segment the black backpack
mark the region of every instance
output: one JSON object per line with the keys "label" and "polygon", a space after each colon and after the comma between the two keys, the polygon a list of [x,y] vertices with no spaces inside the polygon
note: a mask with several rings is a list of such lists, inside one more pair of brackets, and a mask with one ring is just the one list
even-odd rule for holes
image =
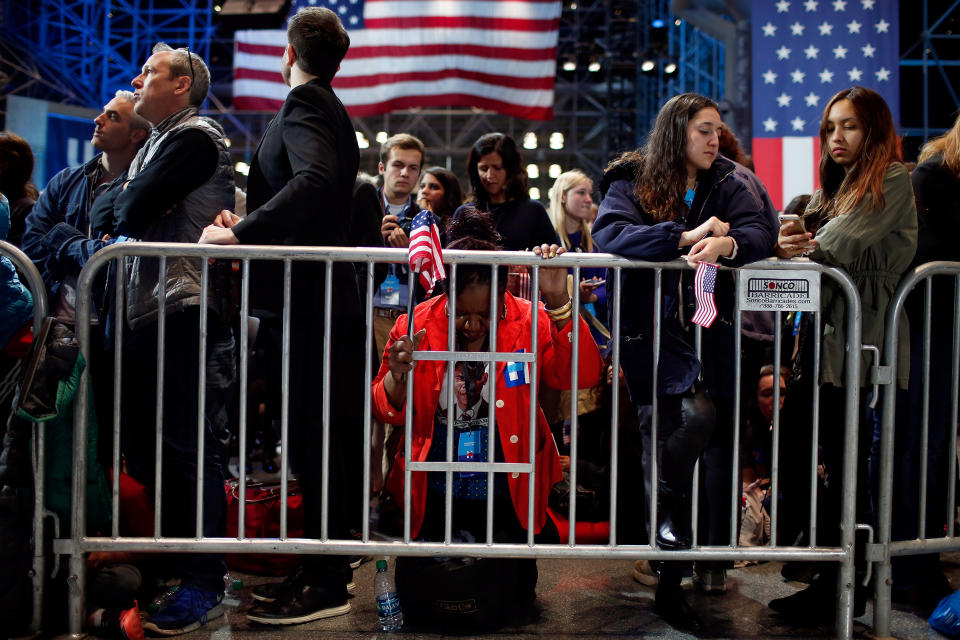
{"label": "black backpack", "polygon": [[536,596],[535,590],[538,574],[535,559],[399,557],[396,564],[396,580],[405,622],[412,625],[456,631],[476,630],[491,630],[510,623],[527,622],[530,615],[535,613],[532,606]]}

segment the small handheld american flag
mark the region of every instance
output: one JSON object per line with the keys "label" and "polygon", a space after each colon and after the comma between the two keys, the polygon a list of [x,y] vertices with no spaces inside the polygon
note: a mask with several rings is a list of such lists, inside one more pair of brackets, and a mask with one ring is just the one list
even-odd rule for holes
{"label": "small handheld american flag", "polygon": [[717,316],[717,310],[714,299],[714,295],[718,265],[700,261],[697,267],[695,277],[695,295],[697,302],[697,309],[691,321],[706,328],[710,327]]}
{"label": "small handheld american flag", "polygon": [[411,268],[414,272],[419,274],[420,281],[426,291],[427,295],[431,294],[436,282],[445,278],[439,231],[432,213],[427,210],[422,210],[413,219],[409,238],[408,259]]}

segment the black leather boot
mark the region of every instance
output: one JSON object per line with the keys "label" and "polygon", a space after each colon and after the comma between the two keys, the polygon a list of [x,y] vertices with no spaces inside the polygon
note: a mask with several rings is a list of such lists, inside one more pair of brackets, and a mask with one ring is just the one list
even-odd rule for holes
{"label": "black leather boot", "polygon": [[658,524],[656,532],[656,539],[658,547],[670,550],[678,550],[689,549],[691,545],[691,529],[689,521],[689,501],[684,499],[684,495],[673,486],[674,483],[662,478],[658,483]]}

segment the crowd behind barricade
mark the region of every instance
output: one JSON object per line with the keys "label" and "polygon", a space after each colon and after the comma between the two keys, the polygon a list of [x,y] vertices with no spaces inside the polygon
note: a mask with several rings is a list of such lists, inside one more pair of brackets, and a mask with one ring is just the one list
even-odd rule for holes
{"label": "crowd behind barricade", "polygon": [[[76,391],[68,373],[87,366],[91,378],[89,534],[110,532],[107,477],[119,473],[121,536],[214,537],[237,536],[230,477],[241,471],[275,478],[286,445],[297,489],[295,537],[321,538],[325,509],[330,539],[352,540],[362,528],[363,429],[372,428],[371,495],[379,535],[403,536],[403,498],[409,488],[413,540],[444,541],[448,514],[452,541],[486,540],[488,495],[493,497],[493,541],[553,543],[569,541],[606,544],[615,512],[618,544],[649,544],[672,551],[704,546],[810,545],[810,469],[817,469],[817,546],[840,545],[846,308],[842,291],[824,277],[820,313],[735,312],[733,272],[715,271],[716,318],[699,318],[694,270],[664,270],[659,287],[650,270],[624,268],[619,291],[619,371],[612,365],[612,270],[551,267],[550,259],[568,252],[606,252],[634,260],[739,267],[768,257],[801,257],[845,270],[853,280],[863,305],[863,344],[882,345],[887,307],[903,273],[918,263],[959,258],[949,241],[960,198],[960,124],[925,146],[912,177],[902,161],[891,113],[879,94],[859,86],[841,91],[826,106],[820,128],[819,190],[791,201],[780,215],[712,100],[695,94],[676,95],[664,104],[644,145],[614,158],[601,177],[570,169],[556,179],[546,208],[529,197],[520,151],[509,135],[485,133],[471,146],[464,177],[428,163],[429,151],[413,134],[397,133],[381,144],[378,180],[359,173],[359,154],[350,120],[330,85],[350,40],[334,13],[312,7],[291,18],[281,67],[291,90],[252,158],[246,193],[236,189],[222,127],[198,111],[210,85],[209,69],[198,55],[158,43],[128,91],[118,91],[94,121],[94,159],[59,173],[37,194],[29,145],[15,133],[0,133],[0,232],[31,257],[43,276],[53,316],[69,330],[76,324],[77,277],[91,255],[113,243],[145,241],[220,244],[407,247],[417,213],[432,211],[444,249],[531,251],[542,259],[535,301],[528,267],[459,265],[455,286],[416,280],[411,292],[406,263],[374,268],[374,309],[366,315],[366,266],[334,262],[329,293],[322,262],[293,262],[289,308],[284,308],[281,262],[254,262],[250,271],[250,318],[239,316],[239,277],[231,261],[212,260],[205,302],[199,260],[170,255],[162,275],[158,258],[133,257],[103,270],[95,279],[89,363],[70,360],[45,376]],[[86,602],[89,630],[129,638],[187,633],[222,615],[227,560],[221,553],[145,555],[89,553]],[[396,562],[397,584],[408,622],[492,627],[522,617],[536,597],[536,560],[408,557]],[[931,403],[928,451],[921,449],[923,307],[914,295],[901,328],[896,441],[895,539],[916,536],[918,471],[926,456],[927,536],[936,537],[955,526],[943,517],[952,427],[947,404]],[[290,625],[349,613],[356,557],[312,553],[298,557],[259,556],[251,568],[286,573],[284,581],[257,586],[246,617],[262,625]],[[22,442],[32,419],[17,394],[30,332],[32,300],[5,258],[1,263],[0,403],[6,427],[0,473],[4,499],[25,501],[31,485]],[[704,622],[683,596],[688,575],[702,591],[724,594],[731,562],[637,561],[634,579],[656,589],[655,612],[676,627],[696,631]],[[836,563],[785,563],[782,575],[810,586],[768,605],[786,620],[832,622],[837,594]],[[865,356],[859,393],[856,522],[875,522],[879,414]],[[950,590],[935,553],[895,559],[893,594],[927,611]],[[415,462],[523,463],[535,451],[536,487],[526,473],[412,472],[406,488],[405,453]],[[241,319],[250,326],[247,459],[238,459],[238,339]],[[537,316],[535,380],[528,362],[413,360],[416,351],[531,353],[533,316]],[[953,329],[952,288],[936,284],[933,340],[949,345]],[[207,305],[203,474],[197,469],[201,306]],[[26,570],[0,579],[0,612],[30,607]],[[472,616],[437,616],[436,599],[452,595],[482,603]],[[114,468],[113,406],[119,393],[121,467]],[[618,434],[617,502],[611,502],[611,441]],[[409,382],[413,381],[412,443],[403,438]],[[329,448],[329,501],[323,504],[321,452]],[[289,398],[289,440],[279,442],[284,394]],[[932,369],[949,371],[949,349],[934,349]],[[165,334],[158,346],[159,290],[165,292]],[[948,376],[934,376],[931,393],[949,396]],[[69,438],[71,412],[58,404],[63,429],[54,438]],[[374,353],[365,353],[366,317],[373,317]],[[363,425],[364,393],[372,394],[373,425]],[[862,615],[867,592],[858,579],[854,615]],[[289,320],[289,363],[282,358],[285,313]],[[326,294],[336,301],[329,327],[323,323]],[[323,394],[323,362],[333,365],[328,397]],[[118,277],[126,292],[120,318],[115,312]],[[770,494],[774,459],[779,460],[778,495]],[[654,334],[661,348],[654,390]],[[857,577],[867,570],[858,538]],[[324,402],[329,400],[330,430],[323,431]],[[121,388],[113,388],[115,366],[122,366]],[[811,424],[820,425],[814,460]],[[774,533],[769,515],[775,502],[779,517]],[[153,416],[161,388],[162,418]],[[573,500],[578,522],[566,521]],[[196,523],[198,490],[204,519]],[[578,387],[571,390],[574,353]],[[61,533],[71,518],[60,512]]]}

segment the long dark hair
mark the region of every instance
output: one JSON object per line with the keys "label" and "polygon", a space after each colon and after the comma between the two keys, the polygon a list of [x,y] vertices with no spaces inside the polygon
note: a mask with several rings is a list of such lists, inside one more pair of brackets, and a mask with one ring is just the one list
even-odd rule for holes
{"label": "long dark hair", "polygon": [[[456,218],[451,221],[447,229],[449,241],[446,249],[493,251],[502,250],[500,234],[496,230],[496,225],[491,215],[477,210],[475,207],[465,207]],[[459,295],[469,284],[489,285],[492,279],[491,267],[487,265],[459,264],[457,270],[457,278],[455,295]],[[502,296],[506,288],[508,275],[508,267],[501,264],[498,268],[498,294]]]}
{"label": "long dark hair", "polygon": [[453,213],[463,202],[463,196],[461,186],[457,177],[454,173],[444,168],[438,166],[434,166],[423,170],[420,175],[430,174],[434,176],[444,189],[444,195],[442,203],[442,210],[433,212],[439,220],[445,221],[451,217]]}
{"label": "long dark hair", "polygon": [[529,199],[527,191],[527,177],[522,165],[522,160],[515,141],[510,137],[501,133],[490,133],[482,136],[475,142],[469,153],[467,161],[467,171],[471,187],[471,192],[468,196],[468,201],[475,202],[480,210],[486,211],[490,210],[491,206],[489,195],[484,188],[478,172],[477,166],[483,156],[495,152],[501,156],[506,174],[506,183],[505,188],[507,201]]}
{"label": "long dark hair", "polygon": [[[872,196],[876,210],[884,207],[883,184],[888,165],[902,158],[893,118],[888,105],[880,94],[870,89],[857,86],[839,92],[829,101],[824,110],[820,126],[820,150],[819,177],[823,192],[810,205],[812,213],[818,216],[827,215],[833,216],[853,210],[868,194]],[[830,154],[827,129],[829,112],[836,103],[845,99],[851,102],[855,113],[863,128],[863,137],[857,158],[848,171],[834,161]]]}
{"label": "long dark hair", "polygon": [[635,181],[635,195],[646,212],[659,222],[674,220],[685,207],[684,200],[687,174],[686,163],[687,129],[689,122],[701,109],[708,108],[719,110],[716,102],[704,96],[693,93],[684,93],[671,98],[660,110],[645,143],[639,150],[626,153],[612,163],[635,162],[638,166]]}
{"label": "long dark hair", "polygon": [[11,204],[24,197],[28,197],[34,200],[38,199],[38,192],[31,180],[34,167],[34,156],[30,145],[24,138],[10,131],[1,131],[0,136],[0,191],[7,197]]}

